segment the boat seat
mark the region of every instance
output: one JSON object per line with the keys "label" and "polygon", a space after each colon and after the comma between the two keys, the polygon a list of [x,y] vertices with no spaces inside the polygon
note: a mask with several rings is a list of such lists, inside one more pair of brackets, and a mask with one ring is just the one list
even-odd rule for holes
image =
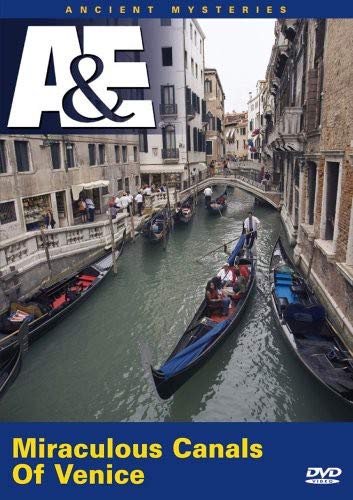
{"label": "boat seat", "polygon": [[89,281],[93,282],[96,278],[95,276],[85,275],[79,275],[79,277],[80,279],[85,281]]}
{"label": "boat seat", "polygon": [[292,292],[296,294],[301,295],[305,294],[306,292],[305,288],[301,285],[291,285],[290,289],[291,289]]}
{"label": "boat seat", "polygon": [[281,311],[285,310],[289,304],[289,302],[287,298],[285,297],[278,297],[278,301]]}

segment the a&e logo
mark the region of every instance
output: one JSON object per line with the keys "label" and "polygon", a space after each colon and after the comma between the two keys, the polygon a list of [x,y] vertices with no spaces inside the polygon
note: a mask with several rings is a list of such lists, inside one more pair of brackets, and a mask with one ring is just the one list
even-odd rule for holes
{"label": "a&e logo", "polygon": [[[142,128],[155,126],[152,100],[120,100],[119,88],[149,88],[149,84],[146,63],[142,62],[115,62],[115,51],[143,51],[143,46],[140,26],[87,26],[83,28],[83,46],[82,50],[75,26],[30,26],[28,28],[11,109],[8,123],[8,127],[39,127],[42,113],[52,111],[59,112],[61,127],[92,127],[96,128],[123,127]],[[54,84],[46,84],[48,69],[52,61],[55,78]]]}
{"label": "a&e logo", "polygon": [[341,482],[338,478],[342,473],[342,469],[335,467],[331,467],[324,469],[320,467],[308,467],[306,475],[306,483],[322,485],[333,484]]}

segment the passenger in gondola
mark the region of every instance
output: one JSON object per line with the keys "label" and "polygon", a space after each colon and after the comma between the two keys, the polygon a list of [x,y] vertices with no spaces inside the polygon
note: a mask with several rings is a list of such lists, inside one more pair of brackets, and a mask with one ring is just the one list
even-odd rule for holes
{"label": "passenger in gondola", "polygon": [[232,286],[234,280],[233,271],[233,267],[228,264],[230,263],[225,263],[221,270],[219,272],[217,276],[222,280],[222,284],[225,286]]}
{"label": "passenger in gondola", "polygon": [[239,268],[234,270],[235,278],[233,286],[233,289],[235,296],[234,298],[238,298],[246,292],[246,289],[247,281],[245,277],[241,275]]}
{"label": "passenger in gondola", "polygon": [[221,314],[224,316],[227,316],[230,303],[230,299],[228,297],[224,297],[216,288],[213,279],[207,283],[205,296],[208,307],[212,311],[221,310]]}

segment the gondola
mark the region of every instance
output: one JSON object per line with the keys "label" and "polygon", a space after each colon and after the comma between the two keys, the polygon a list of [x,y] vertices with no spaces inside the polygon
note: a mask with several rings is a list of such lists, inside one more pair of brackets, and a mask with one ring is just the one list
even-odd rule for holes
{"label": "gondola", "polygon": [[190,196],[182,203],[176,208],[174,219],[176,223],[180,223],[187,224],[192,220],[194,213],[193,198],[194,197]]}
{"label": "gondola", "polygon": [[23,355],[25,350],[27,350],[28,342],[28,321],[24,321],[21,326],[17,334],[18,340],[16,347],[12,351],[7,360],[3,365],[0,370],[0,397],[2,397],[5,392],[8,388],[14,381],[17,377],[19,373],[21,368]]}
{"label": "gondola", "polygon": [[153,215],[151,219],[143,226],[142,230],[142,234],[148,241],[153,242],[161,242],[166,237],[169,232],[170,226],[170,222],[167,209],[163,209]]}
{"label": "gondola", "polygon": [[239,266],[245,266],[249,275],[246,290],[237,300],[232,302],[227,316],[220,316],[217,311],[210,310],[206,300],[202,302],[194,317],[165,363],[158,370],[151,366],[152,376],[158,395],[163,399],[168,399],[188,380],[192,377],[213,354],[228,335],[234,332],[234,328],[238,323],[247,304],[255,282],[256,270],[256,250],[248,251],[245,247],[245,235],[241,235],[228,260],[229,265],[233,265],[237,258]]}
{"label": "gondola", "polygon": [[207,207],[209,213],[212,214],[216,214],[214,215],[220,214],[224,211],[227,206],[227,189],[225,192],[214,200],[211,200]]}
{"label": "gondola", "polygon": [[305,367],[317,380],[341,399],[348,403],[353,405],[353,358],[344,345],[335,329],[328,319],[324,308],[320,303],[303,276],[298,270],[285,251],[282,242],[279,238],[274,248],[270,264],[271,299],[275,316],[286,339],[299,360]]}
{"label": "gondola", "polygon": [[[28,344],[31,344],[49,330],[52,326],[93,293],[106,277],[113,266],[113,257],[111,251],[92,264],[83,268],[78,272],[46,288],[42,288],[27,301],[12,302],[8,310],[0,316],[0,370],[9,361],[19,344],[18,333],[24,321],[28,321]],[[116,259],[120,256],[123,250],[125,242],[125,231],[124,236],[115,253]]]}

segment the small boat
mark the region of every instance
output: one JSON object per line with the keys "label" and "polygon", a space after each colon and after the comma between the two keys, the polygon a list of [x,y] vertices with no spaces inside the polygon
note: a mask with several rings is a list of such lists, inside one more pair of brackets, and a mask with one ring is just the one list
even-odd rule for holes
{"label": "small boat", "polygon": [[[92,264],[46,288],[42,288],[27,301],[12,302],[8,310],[0,316],[0,370],[7,364],[19,345],[19,334],[21,325],[28,321],[28,344],[31,344],[49,330],[52,326],[93,293],[106,277],[113,266],[113,257],[111,251]],[[116,251],[115,258],[119,257],[122,253],[125,241],[125,232],[123,239]]]}
{"label": "small boat", "polygon": [[188,380],[200,369],[213,354],[224,340],[233,332],[245,309],[255,282],[256,272],[256,250],[248,251],[245,247],[245,235],[241,235],[228,260],[229,265],[233,265],[237,258],[239,266],[243,266],[247,269],[248,277],[246,291],[236,300],[232,301],[227,316],[221,316],[217,310],[210,310],[206,300],[204,299],[191,322],[165,363],[158,370],[151,366],[153,380],[159,396],[163,399],[168,399]]}
{"label": "small boat", "polygon": [[152,216],[152,218],[143,226],[142,231],[143,236],[148,240],[152,242],[158,242],[162,241],[168,235],[170,227],[170,222],[167,209],[163,209]]}
{"label": "small boat", "polygon": [[175,222],[180,222],[186,224],[187,224],[192,220],[194,212],[193,207],[193,198],[194,197],[190,196],[181,204],[176,208],[176,212],[174,218]]}
{"label": "small boat", "polygon": [[227,206],[227,189],[225,192],[214,200],[211,200],[207,208],[210,214],[220,214],[224,211]]}
{"label": "small boat", "polygon": [[271,296],[274,313],[286,340],[300,361],[305,367],[317,380],[341,399],[350,404],[353,404],[353,357],[344,345],[337,332],[327,317],[325,309],[320,303],[307,282],[287,254],[279,237],[274,248],[270,265]]}

